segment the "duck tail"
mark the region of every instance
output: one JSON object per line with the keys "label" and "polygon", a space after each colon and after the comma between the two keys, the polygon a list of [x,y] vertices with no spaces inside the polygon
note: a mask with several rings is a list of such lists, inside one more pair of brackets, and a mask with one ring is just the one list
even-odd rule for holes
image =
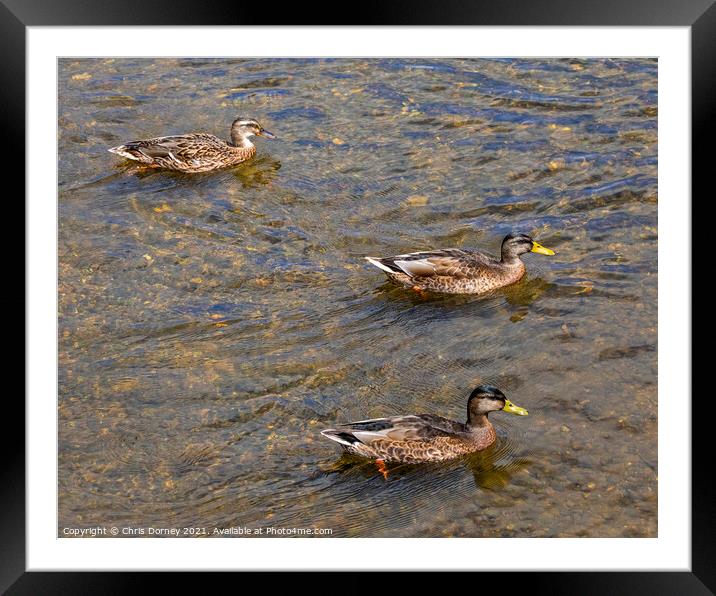
{"label": "duck tail", "polygon": [[366,256],[365,259],[372,264],[385,272],[392,274],[402,271],[397,271],[389,266],[389,265],[384,259]]}
{"label": "duck tail", "polygon": [[146,149],[138,142],[130,142],[108,149],[108,151],[114,153],[131,160],[135,160],[144,163],[153,163],[153,158],[146,153]]}
{"label": "duck tail", "polygon": [[124,144],[108,149],[109,152],[117,154],[128,159],[139,160],[140,158],[136,153],[132,153],[133,148],[129,145]]}
{"label": "duck tail", "polygon": [[321,430],[321,434],[329,439],[349,447],[361,442],[352,434],[348,432],[340,430],[334,429],[326,429],[322,431]]}

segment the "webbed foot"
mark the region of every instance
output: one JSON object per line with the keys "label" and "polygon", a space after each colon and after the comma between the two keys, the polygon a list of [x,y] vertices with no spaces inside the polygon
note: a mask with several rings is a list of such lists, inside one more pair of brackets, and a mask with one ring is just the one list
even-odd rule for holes
{"label": "webbed foot", "polygon": [[386,481],[388,477],[388,471],[385,465],[385,461],[382,459],[376,459],[375,462],[376,466],[378,470],[383,476]]}

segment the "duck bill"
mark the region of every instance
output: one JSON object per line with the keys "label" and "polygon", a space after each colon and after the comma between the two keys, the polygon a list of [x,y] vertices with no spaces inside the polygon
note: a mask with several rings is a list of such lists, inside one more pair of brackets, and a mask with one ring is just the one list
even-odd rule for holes
{"label": "duck bill", "polygon": [[261,131],[257,133],[260,136],[264,137],[268,139],[275,139],[275,135],[265,129],[262,129]]}
{"label": "duck bill", "polygon": [[505,402],[505,406],[503,407],[503,411],[517,415],[522,416],[526,416],[529,414],[527,410],[521,407],[517,406],[507,399]]}
{"label": "duck bill", "polygon": [[554,251],[541,245],[538,243],[533,241],[533,245],[531,251],[537,253],[550,256],[554,255],[555,253]]}

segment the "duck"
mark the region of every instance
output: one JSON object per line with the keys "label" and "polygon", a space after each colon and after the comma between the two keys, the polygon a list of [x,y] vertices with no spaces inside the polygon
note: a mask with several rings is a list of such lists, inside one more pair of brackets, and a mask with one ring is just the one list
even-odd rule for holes
{"label": "duck", "polygon": [[231,127],[231,141],[225,141],[211,134],[197,133],[159,137],[129,142],[109,149],[108,151],[150,167],[189,173],[205,172],[236,165],[252,158],[256,152],[256,147],[250,140],[250,136],[259,136],[273,140],[276,136],[267,130],[255,119],[239,117],[234,120]]}
{"label": "duck", "polygon": [[371,419],[337,425],[336,427],[321,431],[322,435],[340,444],[344,451],[362,457],[373,459],[382,473],[386,475],[384,464],[388,462],[409,463],[439,462],[486,449],[496,441],[496,434],[494,428],[488,419],[488,413],[495,411],[502,411],[521,416],[528,416],[527,410],[514,404],[496,386],[481,384],[472,391],[467,401],[467,422],[463,423],[431,414],[420,414]]}
{"label": "duck", "polygon": [[432,292],[452,294],[480,294],[515,283],[521,279],[525,272],[525,266],[521,259],[521,255],[532,252],[550,256],[555,254],[554,251],[539,244],[528,235],[511,233],[504,237],[501,247],[501,259],[477,250],[451,248],[409,253],[388,257],[364,257],[368,262],[385,272],[390,280],[420,293],[428,291]]}

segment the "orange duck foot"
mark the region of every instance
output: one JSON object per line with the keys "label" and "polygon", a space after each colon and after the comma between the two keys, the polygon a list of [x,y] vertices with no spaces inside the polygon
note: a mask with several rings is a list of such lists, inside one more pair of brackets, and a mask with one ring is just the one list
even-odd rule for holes
{"label": "orange duck foot", "polygon": [[379,472],[383,475],[384,479],[386,479],[387,481],[388,475],[388,471],[385,465],[385,461],[382,459],[376,459],[375,462],[377,468]]}

